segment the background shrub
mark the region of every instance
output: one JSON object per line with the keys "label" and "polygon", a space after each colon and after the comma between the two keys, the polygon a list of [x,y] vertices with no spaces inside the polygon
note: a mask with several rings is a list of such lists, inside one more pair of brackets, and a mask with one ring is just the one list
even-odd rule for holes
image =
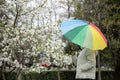
{"label": "background shrub", "polygon": [[[26,73],[28,74],[22,73],[22,80],[58,80],[58,78],[57,71],[46,71],[39,73],[34,72]],[[73,71],[66,70],[64,71],[60,71],[60,76],[61,80],[81,80],[79,79],[75,79],[75,73],[77,72]],[[114,71],[101,71],[102,80],[114,80]],[[2,72],[5,74],[6,80],[16,80],[17,74],[16,72]],[[2,78],[2,73],[0,70],[0,80],[4,80]],[[96,74],[96,80],[97,80],[97,72]]]}

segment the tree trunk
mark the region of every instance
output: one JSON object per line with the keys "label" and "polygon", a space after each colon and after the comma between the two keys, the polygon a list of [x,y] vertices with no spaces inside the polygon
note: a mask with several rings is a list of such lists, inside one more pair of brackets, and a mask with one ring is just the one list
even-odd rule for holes
{"label": "tree trunk", "polygon": [[5,80],[6,80],[4,72],[2,70],[2,79]]}
{"label": "tree trunk", "polygon": [[22,70],[19,68],[17,68],[17,80],[22,80],[21,74]]}
{"label": "tree trunk", "polygon": [[115,80],[120,80],[120,61],[118,59],[115,69]]}
{"label": "tree trunk", "polygon": [[21,73],[19,73],[17,79],[17,80],[21,80]]}
{"label": "tree trunk", "polygon": [[60,75],[60,73],[59,66],[57,72],[58,80],[61,80]]}
{"label": "tree trunk", "polygon": [[2,71],[2,76],[3,80],[6,80],[5,75],[5,62],[3,62]]}

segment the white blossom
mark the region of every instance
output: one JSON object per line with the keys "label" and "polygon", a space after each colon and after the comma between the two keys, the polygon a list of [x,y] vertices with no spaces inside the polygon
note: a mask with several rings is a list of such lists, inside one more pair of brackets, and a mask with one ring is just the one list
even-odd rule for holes
{"label": "white blossom", "polygon": [[[3,35],[4,40],[0,43],[3,47],[1,50],[0,54],[3,56],[4,55],[6,61],[11,62],[12,65],[13,63],[13,66],[20,67],[22,70],[24,65],[20,64],[19,60],[18,60],[15,58],[16,54],[19,55],[23,55],[26,57],[36,56],[39,53],[43,51],[47,54],[47,61],[49,65],[51,64],[50,61],[50,56],[51,54],[54,59],[54,64],[61,66],[63,62],[63,60],[62,60],[64,56],[63,54],[63,50],[66,45],[66,44],[62,42],[61,37],[62,34],[61,33],[59,29],[59,21],[64,21],[66,18],[62,16],[66,14],[61,15],[62,11],[59,12],[58,10],[62,10],[64,9],[60,7],[65,5],[58,2],[61,0],[55,0],[52,2],[49,1],[51,0],[33,0],[35,1],[27,0],[29,1],[23,0],[16,0],[10,1],[12,0],[7,0],[4,4],[9,6],[3,6],[4,8],[5,9],[1,9],[6,13],[7,13],[10,18],[9,20],[9,24],[5,28]],[[19,23],[17,23],[15,28],[13,28],[13,25],[15,18],[14,14],[16,14],[16,3],[19,7],[18,11],[20,9],[21,9],[19,17],[17,21]],[[65,61],[65,62],[69,64],[71,63],[71,59],[70,58],[66,56]],[[15,59],[16,60],[12,60],[11,57],[14,57]],[[58,5],[54,4],[55,1]],[[19,58],[22,58],[22,56],[19,56]],[[35,59],[33,64],[34,65],[35,63]],[[9,12],[7,11],[11,10],[11,12]],[[0,55],[0,59],[2,59],[1,57]],[[42,7],[40,6],[43,5]],[[1,62],[0,64],[1,66]],[[6,58],[7,57],[9,58]]]}

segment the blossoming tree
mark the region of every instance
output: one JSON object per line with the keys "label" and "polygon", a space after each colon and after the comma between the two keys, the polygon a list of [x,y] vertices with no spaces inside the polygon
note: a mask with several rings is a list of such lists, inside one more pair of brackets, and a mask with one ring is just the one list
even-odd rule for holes
{"label": "blossoming tree", "polygon": [[[31,61],[28,60],[31,59],[32,59],[33,63],[32,64],[29,68],[37,67],[35,59],[37,55],[41,52],[45,52],[48,60],[48,65],[52,64],[52,63],[58,66],[63,65],[63,62],[71,63],[71,59],[70,57],[66,55],[65,57],[64,53],[64,49],[65,45],[62,41],[61,38],[61,32],[59,29],[60,24],[59,23],[64,20],[68,18],[64,17],[67,15],[65,11],[65,7],[66,8],[64,4],[61,4],[65,1],[57,0],[13,0],[7,0],[0,6],[1,12],[3,12],[1,20],[1,24],[3,24],[0,28],[0,52],[0,66],[2,66],[2,71],[6,65],[8,65],[13,68],[12,70],[16,69],[17,70],[19,74],[22,70],[26,70],[27,68],[26,64]],[[51,63],[51,58],[51,56],[53,60]],[[41,64],[39,62],[39,68]],[[19,76],[18,79],[20,79]],[[40,70],[35,70],[38,71]]]}

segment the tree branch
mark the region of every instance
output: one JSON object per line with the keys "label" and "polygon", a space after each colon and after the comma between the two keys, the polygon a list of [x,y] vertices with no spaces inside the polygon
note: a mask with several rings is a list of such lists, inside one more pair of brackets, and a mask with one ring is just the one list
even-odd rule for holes
{"label": "tree branch", "polygon": [[48,0],[44,1],[44,3],[40,5],[36,8],[28,11],[28,12],[23,13],[20,15],[27,15],[27,14],[32,12],[40,8],[41,7],[43,7],[47,1]]}
{"label": "tree branch", "polygon": [[16,26],[16,25],[18,17],[19,12],[18,9],[18,5],[16,3],[16,14],[15,19],[13,25],[14,29]]}

